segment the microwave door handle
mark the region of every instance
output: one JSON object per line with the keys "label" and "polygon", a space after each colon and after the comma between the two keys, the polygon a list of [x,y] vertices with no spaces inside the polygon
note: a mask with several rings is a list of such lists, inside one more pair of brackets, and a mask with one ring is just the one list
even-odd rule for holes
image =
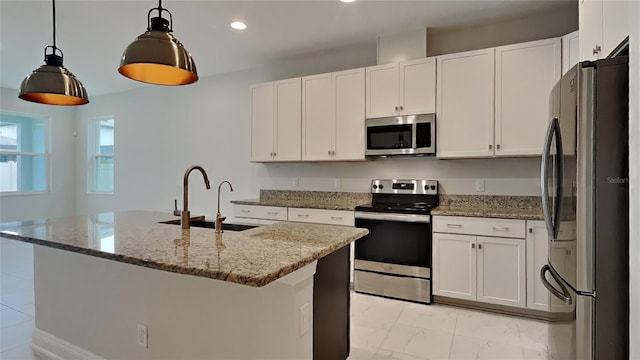
{"label": "microwave door handle", "polygon": [[[555,296],[567,304],[572,304],[572,298],[570,293],[566,286],[564,285],[562,280],[557,278],[551,270],[548,264],[542,267],[540,271],[540,277],[541,281],[545,287],[550,292]],[[545,274],[546,276],[547,271],[560,287],[561,290],[556,289],[546,278]]]}
{"label": "microwave door handle", "polygon": [[550,156],[551,144],[555,128],[555,123],[558,119],[553,118],[550,123],[547,131],[543,148],[540,177],[541,182],[542,202],[543,215],[546,228],[549,236],[553,238],[553,233],[554,233],[551,215],[549,208],[549,190],[547,185],[548,173],[548,160]]}

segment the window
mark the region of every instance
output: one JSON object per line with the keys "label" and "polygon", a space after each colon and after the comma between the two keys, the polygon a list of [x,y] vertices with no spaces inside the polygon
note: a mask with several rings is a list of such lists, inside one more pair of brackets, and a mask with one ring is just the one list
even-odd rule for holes
{"label": "window", "polygon": [[114,129],[115,121],[113,116],[107,117],[94,118],[90,120],[88,141],[88,145],[90,160],[90,182],[88,185],[89,192],[100,193],[114,193]]}
{"label": "window", "polygon": [[48,133],[49,121],[47,117],[0,111],[0,194],[47,192],[49,188],[49,168]]}

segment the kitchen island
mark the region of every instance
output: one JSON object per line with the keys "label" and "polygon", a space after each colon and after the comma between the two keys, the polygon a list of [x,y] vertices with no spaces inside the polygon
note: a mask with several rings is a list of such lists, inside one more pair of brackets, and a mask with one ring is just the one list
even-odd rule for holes
{"label": "kitchen island", "polygon": [[333,348],[343,348],[340,358],[348,357],[349,275],[349,257],[348,244],[365,235],[367,230],[344,226],[284,222],[239,232],[216,234],[213,229],[192,228],[184,231],[180,226],[159,223],[173,218],[169,214],[144,211],[132,211],[85,216],[0,224],[0,236],[41,245],[34,246],[36,327],[32,343],[37,351],[63,358],[201,359],[206,358],[248,359],[271,358],[286,359],[337,358],[325,352]]}

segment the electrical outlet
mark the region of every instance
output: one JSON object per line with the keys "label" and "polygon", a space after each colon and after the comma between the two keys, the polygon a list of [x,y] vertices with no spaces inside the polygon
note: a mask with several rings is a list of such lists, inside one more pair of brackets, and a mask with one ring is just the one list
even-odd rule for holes
{"label": "electrical outlet", "polygon": [[475,188],[476,192],[484,192],[485,190],[485,181],[482,179],[477,179],[476,181]]}
{"label": "electrical outlet", "polygon": [[148,330],[147,326],[142,324],[138,324],[137,327],[137,341],[138,345],[144,348],[148,348]]}
{"label": "electrical outlet", "polygon": [[298,188],[299,186],[299,178],[295,177],[292,180],[292,187],[294,188]]}
{"label": "electrical outlet", "polygon": [[299,310],[300,328],[300,336],[302,336],[306,334],[311,328],[311,311],[309,303],[307,302],[301,306]]}

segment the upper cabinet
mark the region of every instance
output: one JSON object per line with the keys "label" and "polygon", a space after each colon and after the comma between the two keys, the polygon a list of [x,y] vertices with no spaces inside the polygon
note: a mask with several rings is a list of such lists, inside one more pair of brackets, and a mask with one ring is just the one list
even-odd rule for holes
{"label": "upper cabinet", "polygon": [[630,26],[629,21],[630,1],[608,0],[579,0],[579,23],[581,60],[594,60],[607,57],[615,48],[622,41],[629,35]]}
{"label": "upper cabinet", "polygon": [[437,155],[441,158],[458,158],[516,156],[537,156],[541,153],[544,134],[549,118],[549,97],[552,88],[560,78],[561,66],[561,38],[550,39],[447,55],[438,57],[438,68]]}
{"label": "upper cabinet", "polygon": [[436,119],[437,139],[437,156],[442,157],[488,157],[493,155],[494,119],[494,48],[439,56],[437,60],[437,99],[438,103]]}
{"label": "upper cabinet", "polygon": [[567,34],[562,37],[562,73],[563,75],[575,65],[580,61],[580,51],[579,30],[574,31],[574,32]]}
{"label": "upper cabinet", "polygon": [[315,161],[364,160],[364,154],[365,72],[363,68],[326,74],[302,77],[302,160]]}
{"label": "upper cabinet", "polygon": [[250,86],[251,100],[251,162],[290,161],[301,161],[301,78],[283,80]]}
{"label": "upper cabinet", "polygon": [[366,67],[366,118],[375,118],[402,115],[411,115],[435,112],[436,70],[436,63],[435,58],[425,58],[397,63]]}
{"label": "upper cabinet", "polygon": [[495,156],[541,155],[544,136],[548,125],[550,113],[550,105],[549,98],[553,87],[561,76],[561,38],[556,38],[499,47],[496,48],[495,115]]}

